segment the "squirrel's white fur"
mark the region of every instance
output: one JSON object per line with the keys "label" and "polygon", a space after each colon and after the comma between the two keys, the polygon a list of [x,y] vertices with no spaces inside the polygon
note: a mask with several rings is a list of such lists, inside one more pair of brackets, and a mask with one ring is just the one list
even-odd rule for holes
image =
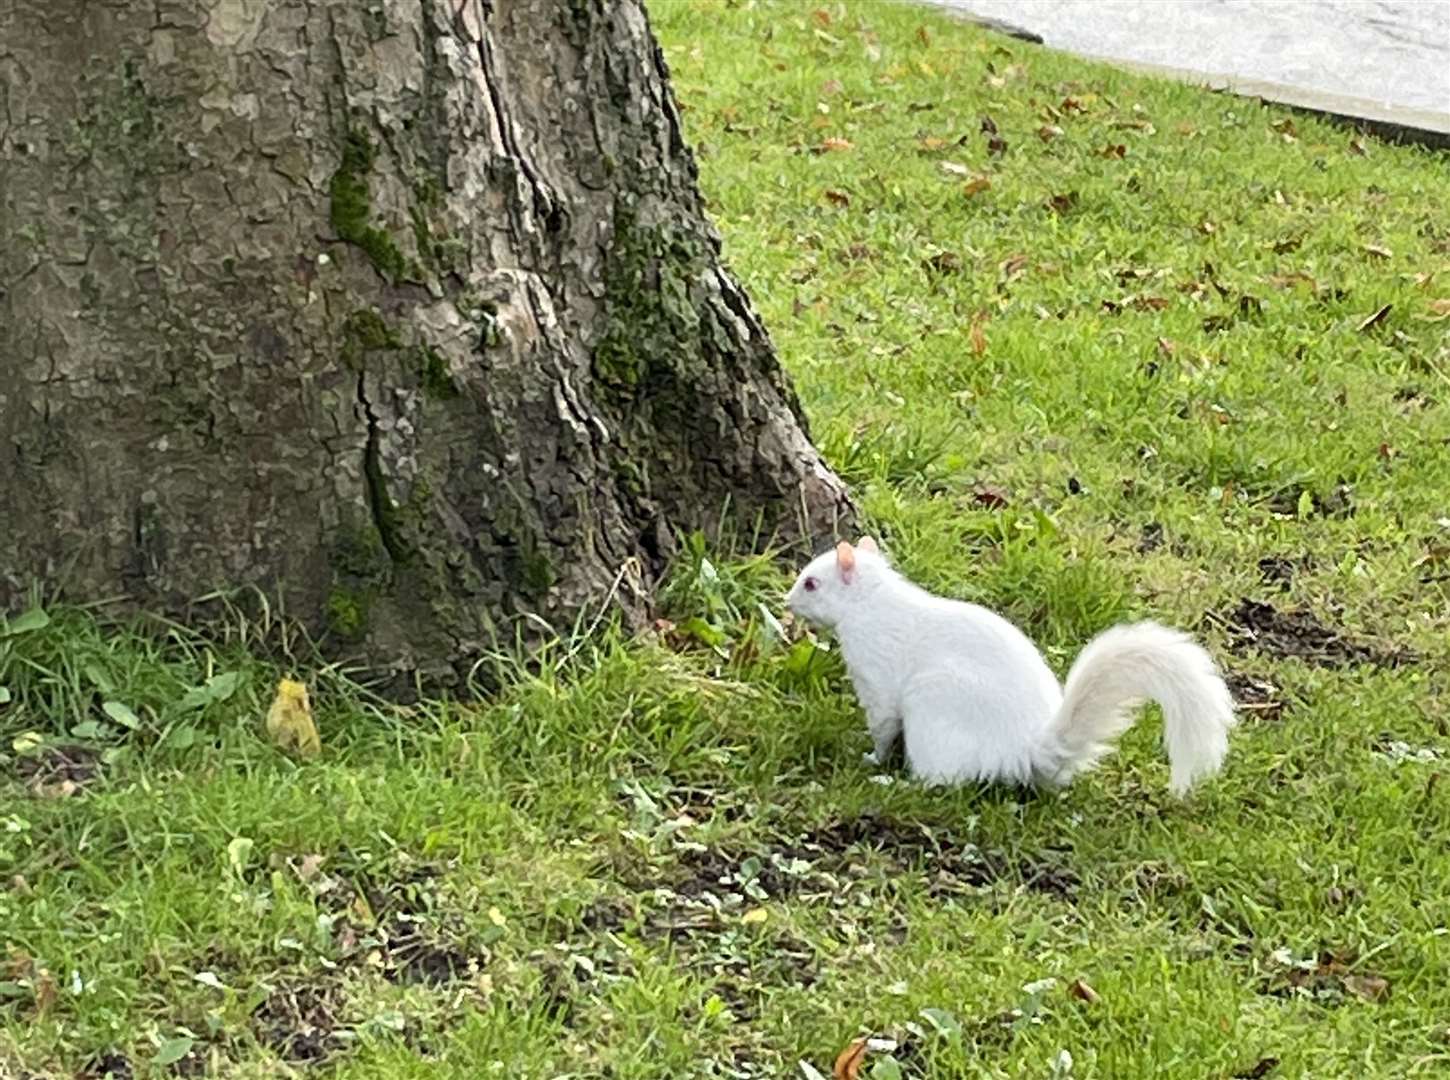
{"label": "squirrel's white fur", "polygon": [[929,782],[953,783],[972,779],[1058,786],[1095,763],[1133,722],[1135,709],[1149,698],[1162,706],[1173,793],[1182,795],[1199,780],[1218,771],[1227,750],[1227,734],[1236,722],[1232,698],[1209,655],[1186,635],[1151,622],[1120,625],[1103,632],[1086,644],[1061,686],[1037,649],[1017,627],[984,607],[931,595],[893,570],[869,537],[818,556],[801,572],[786,599],[793,613],[834,631],[876,747],[868,759],[884,763],[898,735],[904,735],[906,760],[913,774]]}

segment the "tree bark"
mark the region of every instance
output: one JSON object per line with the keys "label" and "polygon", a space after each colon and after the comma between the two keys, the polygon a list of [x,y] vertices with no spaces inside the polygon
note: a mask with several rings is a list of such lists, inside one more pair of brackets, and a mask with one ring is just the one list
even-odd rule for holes
{"label": "tree bark", "polygon": [[852,513],[843,488],[810,444],[802,412],[746,295],[721,265],[661,56],[638,0],[153,0],[6,0],[0,33],[0,606],[13,611],[36,581],[77,600],[122,595],[130,605],[187,616],[204,593],[251,585],[366,665],[440,676],[512,635],[525,614],[559,629],[609,599],[637,626],[678,530],[760,522],[786,539],[832,534]]}

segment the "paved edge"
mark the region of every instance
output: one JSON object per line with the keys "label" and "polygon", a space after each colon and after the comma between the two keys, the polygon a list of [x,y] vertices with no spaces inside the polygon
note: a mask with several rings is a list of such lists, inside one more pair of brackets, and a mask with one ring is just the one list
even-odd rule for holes
{"label": "paved edge", "polygon": [[954,8],[932,5],[936,9],[962,21],[1027,42],[1143,74],[1169,78],[1214,92],[1225,92],[1320,115],[1350,125],[1391,142],[1419,145],[1434,150],[1450,149],[1450,116],[1414,109],[1398,108],[1358,97],[1328,93],[1251,78],[1205,72],[1090,53],[1079,53],[1046,43],[1040,34],[1025,28]]}

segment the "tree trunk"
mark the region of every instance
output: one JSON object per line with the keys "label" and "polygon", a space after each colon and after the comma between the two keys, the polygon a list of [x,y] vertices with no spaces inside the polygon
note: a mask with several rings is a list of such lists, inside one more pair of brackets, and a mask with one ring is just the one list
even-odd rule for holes
{"label": "tree trunk", "polygon": [[13,611],[36,581],[76,599],[124,596],[131,605],[185,615],[209,591],[252,585],[365,664],[438,676],[512,635],[521,615],[561,628],[609,600],[637,626],[678,528],[714,531],[728,519],[819,540],[851,515],[843,488],[809,443],[801,410],[746,295],[721,265],[660,53],[638,0],[153,0],[6,0],[0,24],[0,552],[0,606]]}

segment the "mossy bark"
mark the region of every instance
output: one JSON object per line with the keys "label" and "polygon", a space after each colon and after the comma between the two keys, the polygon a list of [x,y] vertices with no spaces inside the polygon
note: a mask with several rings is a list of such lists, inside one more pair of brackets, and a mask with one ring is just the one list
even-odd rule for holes
{"label": "mossy bark", "polygon": [[564,627],[608,597],[632,624],[642,620],[678,529],[716,530],[729,519],[820,542],[851,513],[842,486],[810,446],[800,409],[747,297],[721,265],[660,53],[638,0],[593,3],[384,0],[371,4],[291,0],[89,5],[9,0],[0,22],[0,459],[0,606],[14,609],[37,582],[77,599],[123,596],[134,605],[181,615],[212,590],[256,586],[339,648],[373,666],[446,677],[522,625]]}

